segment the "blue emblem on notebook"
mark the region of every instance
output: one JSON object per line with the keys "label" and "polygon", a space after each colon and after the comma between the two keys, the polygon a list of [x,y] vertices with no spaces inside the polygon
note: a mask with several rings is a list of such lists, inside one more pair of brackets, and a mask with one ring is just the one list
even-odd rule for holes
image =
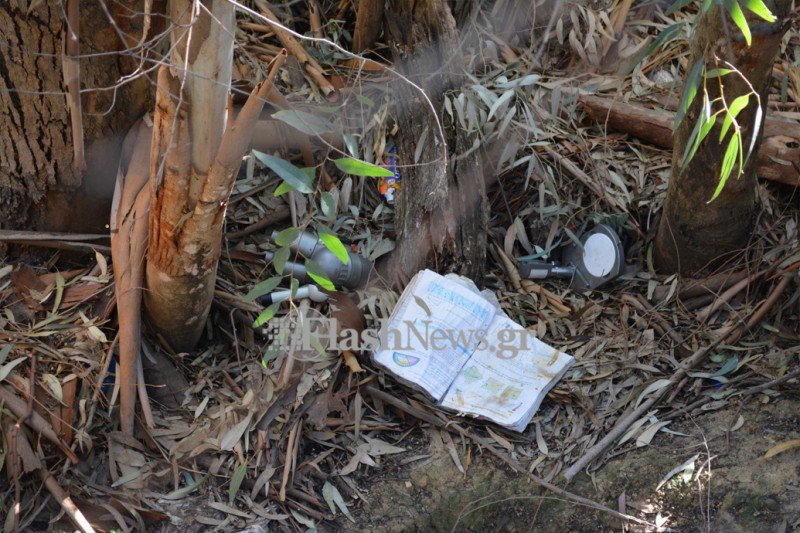
{"label": "blue emblem on notebook", "polygon": [[394,352],[393,357],[394,362],[398,365],[402,367],[409,367],[413,366],[419,362],[420,358],[410,355],[397,352]]}

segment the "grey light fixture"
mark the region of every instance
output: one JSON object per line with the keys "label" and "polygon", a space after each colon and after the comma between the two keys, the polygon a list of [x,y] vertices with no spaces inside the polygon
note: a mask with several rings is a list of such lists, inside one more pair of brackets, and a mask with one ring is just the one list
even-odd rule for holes
{"label": "grey light fixture", "polygon": [[566,246],[562,254],[562,264],[538,260],[526,261],[520,261],[520,275],[525,278],[540,279],[551,277],[565,278],[570,279],[570,286],[577,290],[587,290],[594,289],[616,278],[622,273],[624,266],[624,250],[618,234],[609,226],[602,224],[579,236],[580,245],[573,242]]}

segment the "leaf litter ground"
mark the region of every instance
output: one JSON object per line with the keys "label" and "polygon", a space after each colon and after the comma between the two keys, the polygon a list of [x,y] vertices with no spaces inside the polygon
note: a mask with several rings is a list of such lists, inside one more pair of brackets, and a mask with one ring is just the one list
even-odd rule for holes
{"label": "leaf litter ground", "polygon": [[[273,194],[279,180],[250,157],[243,167],[228,213],[228,236],[220,263],[215,302],[202,350],[192,354],[166,354],[156,339],[144,339],[145,358],[165,353],[189,383],[174,406],[151,402],[154,428],[137,421],[138,441],[117,432],[113,277],[104,255],[79,265],[56,257],[34,266],[0,265],[0,328],[6,342],[0,352],[5,474],[4,502],[12,502],[19,482],[22,530],[71,527],[36,471],[43,465],[97,529],[280,529],[388,527],[380,512],[397,518],[393,526],[421,527],[419,510],[398,516],[379,506],[393,480],[451,512],[438,523],[465,527],[462,510],[511,483],[518,492],[542,493],[497,457],[506,457],[542,479],[564,486],[562,473],[597,443],[622,416],[661,391],[686,357],[724,336],[720,344],[586,469],[573,489],[661,527],[687,526],[701,520],[746,520],[748,492],[741,473],[737,492],[711,505],[709,470],[718,449],[761,468],[798,469],[797,444],[797,379],[774,383],[799,368],[798,205],[793,189],[764,182],[759,183],[760,215],[747,258],[727,266],[727,273],[696,282],[654,273],[650,243],[666,187],[672,155],[587,119],[577,97],[588,92],[659,107],[674,107],[686,61],[689,10],[665,17],[655,3],[636,6],[623,0],[609,6],[568,4],[566,15],[532,46],[499,37],[490,23],[477,28],[483,47],[469,50],[476,70],[462,89],[447,94],[441,116],[485,144],[510,138],[497,166],[498,183],[492,188],[489,253],[483,285],[494,290],[506,313],[549,343],[575,356],[576,365],[552,391],[523,435],[436,410],[427,399],[380,373],[361,355],[349,353],[312,354],[288,373],[251,322],[264,308],[242,298],[255,284],[271,276],[269,232],[320,215],[372,260],[392,251],[392,207],[383,202],[373,178],[342,176],[330,167],[334,210],[296,194],[294,210]],[[394,132],[391,117],[391,76],[382,70],[355,72],[329,49],[320,45],[317,59],[351,104],[343,114],[323,98],[316,83],[289,69],[282,77],[282,90],[300,110],[324,110],[344,133],[340,148],[369,162],[379,162]],[[627,269],[620,281],[588,294],[575,293],[559,282],[520,280],[513,257],[546,256],[589,224],[613,224],[627,244]],[[398,294],[382,287],[359,292],[360,302],[297,306],[296,311],[371,323],[389,314]],[[797,33],[789,32],[771,97],[770,112],[798,120]],[[649,490],[682,483],[694,506],[684,513],[658,508],[658,497],[628,501],[613,478],[616,471],[647,479]],[[278,50],[276,38],[241,20],[246,42],[238,52],[235,75],[246,81]],[[29,399],[31,354],[36,354],[34,409],[56,436],[49,441],[13,424],[22,416],[6,398]],[[799,512],[779,501],[769,515],[778,527],[798,528]],[[442,478],[470,480],[463,494],[447,481],[434,492],[436,470]],[[81,458],[73,465],[58,450],[67,446]],[[742,449],[730,450],[741,431],[750,435]],[[22,474],[14,477],[11,452],[20,457]],[[312,138],[319,157],[332,147]],[[515,524],[490,516],[485,526]],[[543,510],[543,527],[559,518]],[[412,498],[406,503],[416,509],[426,502]],[[795,277],[780,288],[784,271]],[[619,462],[629,455],[638,469]],[[782,414],[768,417],[775,404]]]}

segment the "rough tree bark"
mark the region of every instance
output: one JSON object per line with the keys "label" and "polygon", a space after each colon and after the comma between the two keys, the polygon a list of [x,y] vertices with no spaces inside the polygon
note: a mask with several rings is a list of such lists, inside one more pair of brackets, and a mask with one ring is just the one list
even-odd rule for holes
{"label": "rough tree bark", "polygon": [[399,80],[394,85],[399,105],[396,111],[398,124],[397,143],[402,184],[396,207],[397,245],[387,269],[390,277],[408,279],[426,265],[476,278],[480,276],[486,254],[488,206],[480,149],[465,155],[474,142],[461,129],[452,124],[443,124],[447,158],[436,119],[442,119],[443,97],[447,91],[458,88],[463,82],[460,76],[463,67],[462,52],[459,48],[459,33],[447,2],[440,0],[421,1],[398,0],[386,14],[387,27],[394,44],[397,68],[424,90],[433,105],[433,110],[417,89]]}
{"label": "rough tree bark", "polygon": [[[718,141],[722,120],[714,126],[691,160],[681,172],[681,162],[684,151],[702,108],[701,92],[693,103],[675,133],[672,172],[655,245],[655,255],[658,268],[665,272],[678,272],[685,275],[693,274],[743,249],[747,242],[753,226],[755,209],[756,157],[751,157],[745,166],[744,173],[736,180],[733,173],[719,197],[709,204],[718,183],[725,149]],[[704,58],[709,69],[713,68],[715,57],[731,63],[744,74],[760,96],[762,104],[766,105],[773,64],[786,29],[785,19],[792,2],[788,0],[776,0],[771,7],[779,20],[773,24],[751,20],[752,44],[748,47],[732,20],[716,6],[701,18],[695,30],[688,64],[690,69],[698,59]],[[737,117],[744,134],[743,146],[749,147],[757,109],[752,97],[750,103]],[[727,103],[750,91],[748,85],[736,74],[724,76],[724,93]],[[719,85],[714,78],[707,83],[711,100],[720,95]],[[764,128],[760,128],[754,151],[758,150]]]}
{"label": "rough tree bark", "polygon": [[[149,80],[136,80],[119,88],[117,92],[101,89],[112,87],[124,75],[130,74],[135,66],[130,58],[113,53],[80,59],[81,86],[84,90],[95,88],[82,94],[83,119],[88,169],[82,175],[73,168],[72,131],[62,72],[62,55],[65,30],[63,5],[59,2],[42,2],[28,14],[30,2],[26,0],[0,1],[0,34],[4,37],[0,50],[0,227],[15,228],[36,226],[53,230],[93,230],[102,228],[108,218],[107,206],[113,190],[116,160],[108,153],[118,151],[124,133],[150,106]],[[83,0],[80,4],[80,48],[82,54],[123,50],[131,44],[122,42],[97,0]],[[123,6],[109,2],[109,9],[121,31],[136,34],[141,31],[142,17],[130,15],[129,9],[141,9],[141,1]],[[106,212],[97,208],[98,197],[105,199]]]}

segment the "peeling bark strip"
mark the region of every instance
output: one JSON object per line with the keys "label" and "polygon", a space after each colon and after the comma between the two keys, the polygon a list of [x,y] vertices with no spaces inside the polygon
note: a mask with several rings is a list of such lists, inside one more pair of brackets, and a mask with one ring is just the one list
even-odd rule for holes
{"label": "peeling bark strip", "polygon": [[[488,205],[480,149],[465,157],[459,157],[472,147],[473,141],[458,127],[444,127],[450,162],[443,161],[441,139],[437,138],[436,116],[415,88],[398,81],[394,86],[399,104],[396,110],[399,130],[396,140],[403,183],[396,210],[398,236],[397,247],[391,256],[390,275],[408,279],[427,264],[475,278],[480,275],[485,258]],[[442,111],[444,92],[459,88],[463,65],[459,48],[459,34],[447,2],[398,0],[387,14],[387,27],[398,51],[396,61],[403,73],[425,90],[438,113]],[[428,139],[420,153],[419,161],[414,160],[418,142],[425,134]]]}
{"label": "peeling bark strip", "polygon": [[119,328],[120,388],[120,416],[122,432],[132,436],[134,425],[136,382],[136,368],[141,350],[141,314],[142,288],[144,281],[144,257],[147,245],[148,225],[147,213],[150,206],[150,195],[148,190],[150,145],[153,134],[142,120],[138,126],[133,127],[126,137],[118,174],[111,217],[112,253]]}
{"label": "peeling bark strip", "polygon": [[72,129],[72,139],[74,156],[73,167],[77,173],[81,173],[87,168],[84,156],[84,135],[82,119],[82,110],[80,92],[80,65],[78,57],[80,53],[79,36],[80,29],[79,0],[66,0],[66,8],[67,18],[65,26],[63,68],[64,83],[68,91],[68,106],[70,110],[70,114]]}
{"label": "peeling bark strip", "polygon": [[144,302],[149,321],[175,351],[187,351],[194,348],[202,333],[212,303],[226,207],[234,183],[235,173],[249,145],[263,104],[272,87],[272,82],[286,56],[285,50],[272,63],[268,80],[258,85],[234,121],[225,111],[232,112],[227,98],[233,49],[234,7],[226,0],[203,0],[203,9],[193,13],[191,0],[174,0],[172,4],[172,19],[180,25],[172,34],[175,53],[171,59],[171,67],[161,67],[158,76],[158,87],[150,166],[152,206],[151,211]]}
{"label": "peeling bark strip", "polygon": [[360,0],[358,7],[353,38],[353,52],[358,54],[370,49],[375,43],[381,32],[384,10],[384,0]]}
{"label": "peeling bark strip", "polygon": [[[681,167],[683,154],[702,109],[703,100],[700,91],[675,133],[671,177],[655,244],[655,256],[658,268],[665,272],[694,273],[709,266],[713,262],[739,252],[746,245],[751,233],[755,211],[756,157],[750,157],[742,174],[737,180],[734,170],[719,197],[709,204],[719,181],[725,149],[718,141],[722,125],[721,121],[715,125],[683,171]],[[709,70],[714,68],[714,57],[729,61],[746,76],[765,107],[770,85],[772,68],[786,29],[785,18],[792,4],[792,0],[775,0],[773,13],[778,17],[778,23],[754,23],[752,44],[748,47],[743,39],[727,35],[725,28],[737,28],[731,19],[717,6],[700,19],[693,37],[688,65],[693,65],[703,57]],[[727,102],[750,92],[749,86],[735,73],[725,76],[724,94]],[[757,106],[752,102],[736,117],[743,130],[743,146],[749,147]],[[707,85],[711,101],[720,95],[719,83],[710,79]],[[758,152],[762,135],[758,135],[753,151]],[[728,24],[721,24],[724,16]]]}

